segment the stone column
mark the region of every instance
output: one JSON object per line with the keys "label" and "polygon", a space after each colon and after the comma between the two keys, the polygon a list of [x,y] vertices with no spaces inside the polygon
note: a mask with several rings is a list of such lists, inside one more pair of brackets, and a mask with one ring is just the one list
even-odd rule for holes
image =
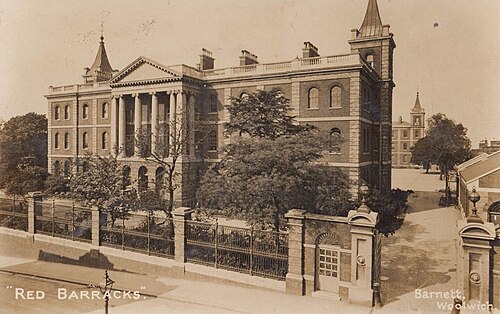
{"label": "stone column", "polygon": [[186,126],[187,126],[187,134],[189,137],[189,145],[187,145],[188,149],[186,152],[190,157],[194,158],[195,156],[195,132],[196,128],[195,113],[196,99],[194,94],[191,94],[189,98],[188,106],[187,111],[188,116],[187,118],[189,122]]}
{"label": "stone column", "polygon": [[[351,258],[351,286],[349,289],[349,302],[369,306],[373,306],[374,295],[373,286],[373,273],[374,266],[372,262],[374,259],[373,257],[376,232],[375,227],[378,217],[378,213],[372,212],[364,203],[356,210],[351,210],[348,214],[348,222],[350,226],[352,251]],[[376,257],[375,260],[381,260]]]}
{"label": "stone column", "polygon": [[286,276],[286,292],[291,294],[300,295],[305,295],[304,272],[304,252],[303,248],[304,238],[304,228],[305,210],[291,209],[285,216],[288,222],[287,224],[289,228],[289,245],[288,272]]}
{"label": "stone column", "polygon": [[117,108],[119,105],[119,100],[120,98],[115,96],[112,101],[111,103],[110,124],[110,151],[114,154],[116,154],[117,150],[117,135],[118,131],[117,126]]}
{"label": "stone column", "polygon": [[40,192],[30,192],[28,195],[29,200],[28,201],[28,232],[30,235],[34,235],[36,230],[35,229],[35,216],[37,215],[41,215],[41,207],[42,209],[41,203],[43,194]]}
{"label": "stone column", "polygon": [[176,120],[177,115],[176,108],[176,100],[177,98],[175,93],[171,91],[170,95],[169,110],[169,132],[168,137],[170,148],[172,154],[175,149],[175,148],[173,144],[173,138],[175,138],[176,128]]}
{"label": "stone column", "polygon": [[181,268],[180,272],[184,273],[184,264],[186,261],[186,233],[187,221],[191,220],[191,215],[193,211],[189,208],[185,207],[177,207],[172,212],[173,217],[174,233],[174,239],[175,253],[174,260],[177,267]]}
{"label": "stone column", "polygon": [[120,156],[124,157],[125,156],[125,152],[126,130],[125,113],[126,109],[125,102],[123,95],[119,95],[119,106],[118,110],[119,120],[118,124],[119,124],[118,134],[119,134],[118,148]]}
{"label": "stone column", "polygon": [[138,93],[133,95],[135,100],[134,103],[134,151],[134,155],[137,156],[140,154],[139,150],[137,146],[135,146],[135,140],[139,135],[141,131],[142,125],[142,109],[141,105],[140,94]]}
{"label": "stone column", "polygon": [[156,151],[156,145],[158,133],[158,114],[159,110],[158,103],[158,97],[155,91],[151,93],[152,99],[152,108],[151,129],[152,132],[151,137],[151,151],[154,152]]}
{"label": "stone column", "polygon": [[485,304],[497,303],[497,300],[491,300],[492,290],[492,272],[493,266],[491,262],[492,248],[492,242],[496,236],[495,225],[490,222],[483,223],[480,219],[474,221],[469,218],[468,220],[461,220],[457,223],[460,240],[461,251],[459,255],[459,260],[457,264],[459,288],[463,293],[465,304],[472,304],[476,303]]}

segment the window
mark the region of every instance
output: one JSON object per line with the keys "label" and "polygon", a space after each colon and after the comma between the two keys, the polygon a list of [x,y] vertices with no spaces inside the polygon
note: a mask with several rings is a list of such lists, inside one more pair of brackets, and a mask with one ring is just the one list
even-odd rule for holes
{"label": "window", "polygon": [[341,89],[339,86],[335,86],[331,88],[330,108],[338,108],[342,107],[341,99],[342,93]]}
{"label": "window", "polygon": [[88,133],[86,132],[84,132],[82,138],[82,145],[83,149],[88,149]]}
{"label": "window", "polygon": [[244,92],[243,91],[240,95],[240,99],[248,99],[249,97],[248,93]]}
{"label": "window", "polygon": [[65,133],[64,136],[64,147],[65,149],[69,149],[69,133]]}
{"label": "window", "polygon": [[330,131],[331,142],[330,145],[329,153],[332,154],[339,154],[341,153],[340,148],[340,143],[342,139],[341,132],[342,131],[338,128],[332,128]]}
{"label": "window", "polygon": [[370,152],[370,142],[371,144],[370,137],[370,133],[368,129],[363,129],[362,132],[362,152],[366,154]]}
{"label": "window", "polygon": [[108,145],[107,132],[103,132],[102,135],[101,147],[103,150],[107,149]]}
{"label": "window", "polygon": [[109,107],[108,103],[103,103],[102,106],[102,110],[101,115],[103,119],[104,119],[108,118],[109,112]]}
{"label": "window", "polygon": [[309,90],[308,97],[308,108],[311,109],[315,109],[319,108],[319,90],[316,88],[312,88]]}
{"label": "window", "polygon": [[65,120],[69,120],[70,118],[70,106],[68,105],[66,105],[64,109],[64,118]]}
{"label": "window", "polygon": [[419,130],[415,130],[414,132],[414,136],[415,138],[419,138],[420,136]]}
{"label": "window", "polygon": [[122,187],[124,190],[129,186],[131,185],[131,169],[128,165],[124,165],[122,169]]}
{"label": "window", "polygon": [[407,143],[403,143],[403,150],[407,150],[408,148],[408,144]]}
{"label": "window", "polygon": [[60,138],[59,133],[55,133],[54,140],[54,147],[55,149],[59,149],[60,145]]}
{"label": "window", "polygon": [[71,165],[69,160],[66,160],[64,163],[64,167],[63,172],[64,170],[64,176],[68,177],[70,175]]}
{"label": "window", "polygon": [[82,119],[88,119],[89,109],[88,105],[86,104],[84,104],[82,108]]}
{"label": "window", "polygon": [[372,67],[374,66],[374,56],[371,54],[369,54],[366,56],[366,60],[368,64]]}
{"label": "window", "polygon": [[217,97],[216,95],[212,95],[210,96],[209,105],[209,112],[212,113],[216,113],[218,111],[217,104]]}
{"label": "window", "polygon": [[143,192],[147,190],[148,188],[148,170],[145,166],[141,166],[138,171],[138,188],[140,192]]}
{"label": "window", "polygon": [[57,175],[60,174],[61,168],[60,162],[59,161],[55,161],[53,165],[53,173]]}
{"label": "window", "polygon": [[392,133],[392,138],[395,138],[396,137],[396,133],[394,130]]}
{"label": "window", "polygon": [[214,130],[213,130],[209,133],[208,142],[208,150],[211,151],[216,151],[217,149],[217,132]]}
{"label": "window", "polygon": [[414,125],[417,126],[421,125],[420,124],[420,118],[419,117],[415,117],[414,121]]}
{"label": "window", "polygon": [[56,120],[60,120],[60,110],[61,110],[60,106],[56,106],[54,110],[54,119]]}
{"label": "window", "polygon": [[403,132],[403,138],[407,138],[408,136],[408,132],[409,131],[405,130]]}
{"label": "window", "polygon": [[89,162],[87,161],[83,161],[82,166],[82,172],[87,172],[89,169]]}

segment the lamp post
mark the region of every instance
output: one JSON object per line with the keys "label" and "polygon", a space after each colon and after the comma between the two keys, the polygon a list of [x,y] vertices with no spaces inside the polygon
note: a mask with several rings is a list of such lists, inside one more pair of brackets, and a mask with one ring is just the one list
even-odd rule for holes
{"label": "lamp post", "polygon": [[99,285],[99,288],[101,292],[101,294],[104,294],[105,304],[105,313],[108,314],[109,293],[112,289],[114,282],[110,277],[109,277],[107,269],[106,271],[105,269],[105,278],[104,287],[101,287],[101,285]]}
{"label": "lamp post", "polygon": [[480,199],[481,198],[479,194],[476,191],[475,187],[474,186],[471,193],[469,196],[469,200],[473,203],[472,214],[467,218],[467,222],[474,222],[483,223],[482,219],[478,216],[477,211],[476,204]]}

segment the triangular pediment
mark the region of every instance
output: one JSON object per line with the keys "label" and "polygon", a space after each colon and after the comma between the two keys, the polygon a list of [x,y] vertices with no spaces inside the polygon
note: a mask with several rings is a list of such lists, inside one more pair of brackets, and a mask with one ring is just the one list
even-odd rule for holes
{"label": "triangular pediment", "polygon": [[111,84],[121,84],[143,82],[152,82],[162,80],[176,79],[181,78],[181,75],[154,61],[144,57],[140,57],[126,67],[121,71],[115,75],[111,81]]}

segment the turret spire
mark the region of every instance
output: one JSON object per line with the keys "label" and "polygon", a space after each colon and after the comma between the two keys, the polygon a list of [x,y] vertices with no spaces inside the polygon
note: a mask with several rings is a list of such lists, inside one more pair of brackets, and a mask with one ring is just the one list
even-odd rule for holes
{"label": "turret spire", "polygon": [[87,83],[93,82],[104,81],[108,80],[112,77],[113,73],[113,69],[108,59],[104,43],[103,29],[103,25],[101,22],[101,33],[99,46],[95,60],[90,68],[85,68],[85,73],[83,76]]}
{"label": "turret spire", "polygon": [[417,92],[416,99],[414,106],[412,110],[412,112],[423,112],[423,110],[420,103],[419,96],[419,92]]}
{"label": "turret spire", "polygon": [[359,31],[361,37],[381,36],[383,29],[378,7],[376,0],[369,0],[367,10],[361,27]]}

